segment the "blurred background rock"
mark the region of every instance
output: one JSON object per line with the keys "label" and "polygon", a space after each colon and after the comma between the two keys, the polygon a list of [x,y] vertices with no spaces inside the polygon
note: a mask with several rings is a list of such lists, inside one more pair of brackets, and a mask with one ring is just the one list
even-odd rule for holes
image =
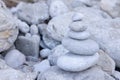
{"label": "blurred background rock", "polygon": [[36,0],[3,0],[7,6],[7,7],[11,7],[16,6],[19,2],[23,1],[24,2],[34,2]]}

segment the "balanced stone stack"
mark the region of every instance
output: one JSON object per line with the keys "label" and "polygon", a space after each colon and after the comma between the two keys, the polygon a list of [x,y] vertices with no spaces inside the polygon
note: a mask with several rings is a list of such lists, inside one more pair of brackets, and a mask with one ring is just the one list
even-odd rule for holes
{"label": "balanced stone stack", "polygon": [[67,37],[62,40],[62,44],[68,51],[69,49],[69,52],[62,56],[58,58],[57,62],[57,66],[62,69],[66,71],[69,71],[76,72],[85,70],[95,65],[97,62],[99,58],[99,54],[97,53],[99,50],[99,45],[94,41],[90,39],[88,38],[90,38],[90,34],[87,30],[87,27],[83,25],[79,25],[79,26],[77,25],[81,22],[79,21],[73,20],[73,22],[70,26],[70,31],[68,33]]}

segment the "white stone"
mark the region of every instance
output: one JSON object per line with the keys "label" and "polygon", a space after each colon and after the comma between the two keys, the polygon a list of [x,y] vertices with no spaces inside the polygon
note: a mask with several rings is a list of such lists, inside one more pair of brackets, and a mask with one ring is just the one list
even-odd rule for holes
{"label": "white stone", "polygon": [[84,55],[92,55],[99,51],[99,46],[95,41],[91,40],[90,39],[81,41],[68,38],[64,38],[66,39],[63,39],[62,44],[66,49],[75,54]]}
{"label": "white stone", "polygon": [[47,30],[47,24],[39,24],[38,26],[39,32],[41,35],[45,35],[47,33],[46,28]]}
{"label": "white stone", "polygon": [[50,62],[51,65],[56,65],[57,61],[57,59],[61,56],[62,56],[68,52],[70,52],[61,45],[59,45],[57,46],[51,50],[51,55],[48,56],[48,58]]}
{"label": "white stone", "polygon": [[0,7],[2,8],[6,8],[6,7],[5,3],[1,0],[0,1]]}
{"label": "white stone", "polygon": [[50,6],[50,10],[49,10],[51,18],[52,17],[54,17],[68,12],[69,10],[67,6],[60,0],[56,0],[56,1],[51,2]]}
{"label": "white stone", "polygon": [[18,70],[16,70],[8,66],[5,62],[5,61],[0,59],[0,80],[35,80],[36,76],[37,76],[37,74],[33,72],[30,72],[24,73]]}
{"label": "white stone", "polygon": [[75,32],[70,30],[68,33],[68,37],[72,38],[73,39],[81,40],[85,40],[89,38],[90,37],[90,33],[86,31],[82,32]]}
{"label": "white stone", "polygon": [[26,33],[25,36],[26,37],[30,38],[31,37],[33,36],[29,33]]}
{"label": "white stone", "polygon": [[37,72],[43,73],[44,72],[48,69],[50,68],[50,64],[48,60],[43,60],[43,61],[38,63],[34,65],[34,71]]}
{"label": "white stone", "polygon": [[[68,29],[69,30],[68,26],[69,28],[69,25],[72,21],[72,17],[74,13],[72,12],[67,13],[62,15],[58,15],[60,16],[55,17],[49,21],[47,28],[47,31],[50,36],[54,39],[60,41],[64,38],[67,33]],[[63,21],[63,19],[64,19],[64,20]]]}
{"label": "white stone", "polygon": [[17,10],[15,14],[19,17],[17,18],[21,18],[19,19],[23,20],[29,23],[30,24],[37,24],[46,20],[50,17],[49,16],[48,11],[49,13],[48,9],[48,5],[44,2],[32,3],[26,3],[22,2],[18,4],[16,8],[17,8]]}
{"label": "white stone", "polygon": [[[104,12],[98,9],[91,8],[87,7],[82,7],[84,8],[79,7],[81,8],[77,8],[76,7],[75,12],[69,12],[62,15],[57,16],[51,19],[48,24],[47,30],[50,36],[54,39],[59,41],[63,41],[62,40],[67,34],[69,30],[69,25],[71,24],[73,15],[74,15],[74,13],[78,12],[85,15],[84,16],[84,17],[81,23],[83,22],[96,21],[106,19],[110,19],[111,17]],[[87,27],[89,27],[88,25]]]}
{"label": "white stone", "polygon": [[107,74],[103,71],[97,67],[94,67],[87,70],[81,72],[77,72],[73,73],[72,71],[72,73],[70,72],[64,71],[60,69],[56,66],[51,67],[49,70],[48,70],[38,76],[37,80],[115,80],[115,79],[111,77],[111,76]]}
{"label": "white stone", "polygon": [[19,30],[23,33],[25,33],[29,32],[30,29],[28,24],[19,20],[17,21]]}
{"label": "white stone", "polygon": [[57,62],[57,66],[66,71],[69,71],[76,72],[85,70],[95,65],[99,59],[99,55],[100,54],[96,53],[92,56],[85,56],[75,55],[71,53],[72,54],[69,53],[65,55],[58,58]]}
{"label": "white stone", "polygon": [[83,14],[76,12],[76,14],[75,12],[72,18],[72,19],[74,22],[77,21],[81,21],[83,18],[84,17]]}
{"label": "white stone", "polygon": [[12,46],[16,39],[19,32],[18,31],[16,20],[17,20],[10,12],[6,7],[2,1],[0,3],[0,52],[7,50]]}
{"label": "white stone", "polygon": [[52,49],[61,43],[58,41],[57,41],[51,37],[50,38],[49,34],[45,34],[47,35],[43,35],[42,37],[44,44],[50,49]]}
{"label": "white stone", "polygon": [[43,58],[47,58],[51,53],[51,50],[47,48],[46,49],[42,49],[40,52],[40,56]]}
{"label": "white stone", "polygon": [[79,22],[72,22],[69,27],[70,27],[71,30],[77,32],[82,32],[86,30],[87,28],[87,26],[82,25],[78,25],[81,23]]}
{"label": "white stone", "polygon": [[98,52],[100,56],[99,60],[97,64],[97,66],[100,66],[102,70],[106,72],[110,75],[114,74],[115,70],[115,63],[113,59],[106,53],[101,50]]}
{"label": "white stone", "polygon": [[16,68],[20,66],[24,63],[25,63],[26,59],[25,60],[25,55],[22,55],[24,54],[19,51],[14,49],[14,50],[9,51],[6,55],[5,58],[6,63],[11,67]]}
{"label": "white stone", "polygon": [[115,71],[113,75],[112,75],[115,79],[116,80],[120,80],[120,72],[119,71]]}
{"label": "white stone", "polygon": [[38,27],[35,25],[31,25],[30,28],[30,33],[33,35],[38,34]]}
{"label": "white stone", "polygon": [[111,0],[101,0],[100,5],[103,11],[104,10],[105,11],[114,18],[119,17],[120,17],[120,9],[119,11],[120,5],[119,7],[120,1],[119,0],[115,0],[111,2]]}

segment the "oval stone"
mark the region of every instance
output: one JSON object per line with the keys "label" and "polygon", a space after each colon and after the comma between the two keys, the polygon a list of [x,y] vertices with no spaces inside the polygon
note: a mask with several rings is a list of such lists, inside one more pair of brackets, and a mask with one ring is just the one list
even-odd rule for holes
{"label": "oval stone", "polygon": [[82,40],[88,39],[90,37],[90,33],[86,31],[82,32],[79,32],[69,31],[68,34],[69,37],[73,39]]}
{"label": "oval stone", "polygon": [[95,41],[91,40],[90,39],[81,41],[68,38],[64,38],[62,41],[63,46],[71,52],[75,54],[84,55],[92,55],[99,51],[99,46]]}
{"label": "oval stone", "polygon": [[81,24],[81,22],[72,22],[74,23],[70,24],[70,26],[69,26],[71,30],[75,31],[76,32],[82,32],[86,30],[87,28],[87,26]]}
{"label": "oval stone", "polygon": [[81,71],[85,70],[95,65],[97,62],[99,58],[99,54],[97,53],[91,56],[82,56],[76,55],[69,53],[65,55],[60,57],[57,61],[57,66],[62,69],[66,71],[70,71],[74,72]]}

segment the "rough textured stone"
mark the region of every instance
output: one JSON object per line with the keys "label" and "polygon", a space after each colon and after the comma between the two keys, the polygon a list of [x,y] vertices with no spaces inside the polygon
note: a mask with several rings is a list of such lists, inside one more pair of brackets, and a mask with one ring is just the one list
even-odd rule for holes
{"label": "rough textured stone", "polygon": [[50,12],[50,16],[53,17],[60,15],[64,13],[67,13],[69,10],[67,6],[60,0],[55,0],[57,1],[53,1],[51,2],[49,12]]}
{"label": "rough textured stone", "polygon": [[15,12],[19,19],[20,18],[22,20],[23,20],[31,24],[37,24],[46,20],[49,18],[48,9],[48,7],[46,3],[45,2],[31,3],[22,3],[24,2],[20,3],[19,4],[16,8],[17,8],[16,12]]}
{"label": "rough textured stone", "polygon": [[[9,10],[4,7],[4,5],[2,6],[0,6],[0,52],[8,49],[12,46],[17,37],[18,33],[18,30],[16,22],[16,18],[11,14]],[[1,2],[0,5],[2,5]]]}
{"label": "rough textured stone", "polygon": [[30,33],[33,35],[39,34],[38,33],[38,27],[35,25],[31,25],[30,29]]}
{"label": "rough textured stone", "polygon": [[104,72],[100,69],[96,67],[91,68],[87,70],[80,72],[73,73],[64,71],[55,66],[51,67],[50,69],[43,73],[38,76],[38,80],[116,80]]}
{"label": "rough textured stone", "polygon": [[103,49],[107,54],[108,52],[108,55],[114,59],[116,63],[117,66],[120,66],[119,60],[120,61],[119,57],[120,55],[119,56],[120,52],[119,54],[120,50],[119,52],[120,42],[120,31],[119,33],[120,28],[119,25],[120,25],[119,23],[120,19],[110,19],[106,20],[101,20],[103,21],[94,22],[93,26],[91,23],[87,24],[87,26],[89,25],[88,31],[89,30],[93,36],[91,38],[95,40],[95,42],[96,40],[98,44],[99,43],[101,49]]}
{"label": "rough textured stone", "polygon": [[18,33],[18,30],[16,22],[16,18],[14,17],[13,16],[10,12],[10,11],[3,7],[0,7],[0,52],[8,49],[12,46],[17,37]]}
{"label": "rough textured stone", "polygon": [[38,57],[39,53],[39,49],[40,37],[38,35],[34,35],[30,37],[20,36],[19,36],[16,42],[16,48],[21,51],[21,52],[27,56],[31,56]]}
{"label": "rough textured stone", "polygon": [[55,40],[47,34],[45,36],[44,34],[42,38],[44,43],[49,49],[52,49],[58,45],[60,44],[60,42]]}
{"label": "rough textured stone", "polygon": [[39,32],[41,35],[45,35],[47,33],[46,28],[47,30],[47,24],[39,24],[38,27]]}
{"label": "rough textured stone", "polygon": [[115,72],[115,63],[113,59],[106,53],[101,50],[98,52],[100,56],[98,63],[96,64],[101,67],[101,69],[111,75]]}
{"label": "rough textured stone", "polygon": [[23,33],[25,33],[29,32],[30,29],[28,24],[19,20],[17,21],[19,30]]}
{"label": "rough textured stone", "polygon": [[[68,28],[69,24],[73,21],[71,19],[73,14],[75,13],[72,12],[67,13],[62,15],[57,16],[50,20],[48,24],[47,31],[52,38],[56,40],[61,41],[62,39],[67,33],[66,31],[67,31],[70,29]],[[63,19],[64,19],[64,20],[63,21]]]}
{"label": "rough textured stone", "polygon": [[[93,6],[97,7],[95,6],[99,7],[99,4],[100,0],[62,0],[68,7],[68,8],[72,10],[73,9],[77,7],[95,7]],[[47,0],[49,5],[50,5],[52,1],[56,1],[54,0]]]}
{"label": "rough textured stone", "polygon": [[83,22],[86,21],[84,22],[92,21],[96,21],[106,19],[110,19],[110,16],[108,15],[104,12],[98,9],[91,8],[87,7],[83,8],[85,7],[81,8],[83,7],[79,7],[77,8],[73,11],[77,11],[75,12],[69,12],[62,15],[57,16],[51,19],[48,24],[47,30],[51,37],[56,40],[61,41],[62,41],[62,39],[66,36],[69,29],[69,25],[71,24],[73,15],[77,13],[76,12],[79,13],[84,14],[84,16],[82,20]]}
{"label": "rough textured stone", "polygon": [[51,50],[47,48],[46,49],[42,49],[40,52],[40,56],[43,58],[47,58],[51,53]]}
{"label": "rough textured stone", "polygon": [[50,68],[50,64],[48,60],[43,60],[43,61],[38,63],[34,65],[34,71],[37,72],[43,73],[44,72]]}
{"label": "rough textured stone", "polygon": [[[117,64],[117,66],[120,66],[119,60],[120,60],[119,58],[120,54],[119,56],[120,48],[119,50],[120,44],[119,45],[120,41],[120,37],[119,34],[120,36],[119,29],[120,29],[119,27],[120,23],[119,25],[120,20],[119,18],[115,19],[110,19],[110,17],[102,12],[103,11],[99,11],[97,10],[96,12],[96,9],[84,8],[82,9],[80,8],[75,9],[79,12],[84,13],[83,23],[82,22],[80,23],[85,24],[88,28],[87,30],[91,33],[92,37],[92,39],[93,39],[99,43],[101,49],[102,49],[108,53],[115,61]],[[68,12],[65,16],[65,14],[58,17],[58,16],[54,18],[50,21],[48,25],[52,24],[53,25],[49,26],[49,30],[48,30],[52,38],[56,39],[60,41],[65,37],[69,29],[68,27],[71,23],[70,18],[71,20],[70,15],[68,17]],[[63,22],[62,18],[66,20]],[[67,20],[68,18],[69,22]],[[54,27],[51,26],[54,25]],[[94,17],[96,18],[93,18]],[[53,21],[54,20],[56,21]]]}
{"label": "rough textured stone", "polygon": [[120,9],[119,11],[120,5],[120,1],[119,0],[115,0],[111,2],[111,0],[101,0],[101,4],[100,5],[103,11],[104,10],[105,11],[114,18],[119,17],[120,17]]}
{"label": "rough textured stone", "polygon": [[4,61],[0,59],[0,80],[34,80],[36,77],[36,73],[30,73],[32,72],[26,73],[24,73],[20,71],[13,69],[10,67],[6,65],[5,61]]}
{"label": "rough textured stone", "polygon": [[90,68],[90,67],[95,65],[99,59],[99,54],[97,53],[92,56],[88,56],[74,55],[73,53],[69,53],[67,54],[62,56],[58,58],[57,62],[57,66],[58,66],[62,69],[66,71],[78,72],[81,71],[85,70],[89,68]]}
{"label": "rough textured stone", "polygon": [[56,65],[57,61],[58,58],[63,55],[67,53],[69,51],[62,46],[63,45],[59,45],[57,46],[51,50],[51,55],[48,56],[48,58],[50,62],[51,65]]}
{"label": "rough textured stone", "polygon": [[20,52],[18,50],[14,49],[15,50],[11,50],[6,54],[5,59],[6,62],[10,67],[17,68],[23,64],[24,64],[26,60],[25,55],[24,55]]}
{"label": "rough textured stone", "polygon": [[120,80],[120,72],[119,71],[115,71],[113,75],[112,75],[115,79],[116,80]]}

